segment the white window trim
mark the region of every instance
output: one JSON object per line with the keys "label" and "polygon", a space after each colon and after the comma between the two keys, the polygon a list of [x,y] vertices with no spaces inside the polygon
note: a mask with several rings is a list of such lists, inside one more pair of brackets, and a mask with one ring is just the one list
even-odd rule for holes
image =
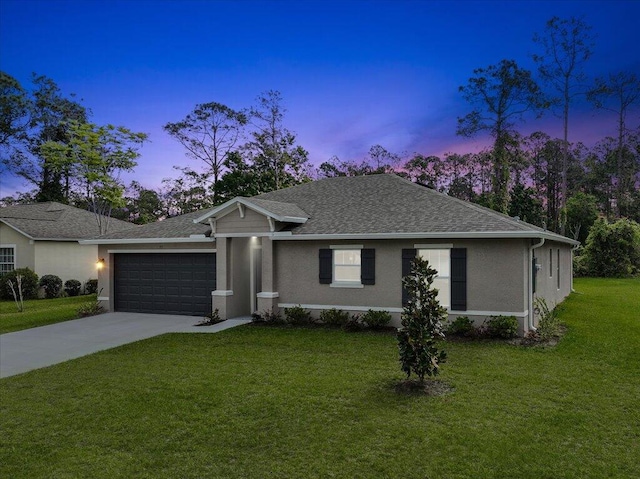
{"label": "white window trim", "polygon": [[[335,288],[350,288],[357,289],[364,288],[364,285],[359,281],[335,281],[335,257],[332,252],[332,281],[329,286]],[[330,250],[360,250],[364,249],[364,245],[358,244],[346,244],[344,245],[330,245]],[[362,273],[362,256],[361,258],[360,270]]]}
{"label": "white window trim", "polygon": [[414,249],[418,250],[425,249],[453,249],[453,244],[449,243],[450,244],[414,244]]}
{"label": "white window trim", "polygon": [[[420,255],[420,250],[449,250],[449,275],[443,275],[439,272],[435,279],[441,279],[447,281],[448,294],[449,298],[449,303],[451,302],[451,250],[453,247],[453,245],[447,245],[443,244],[439,245],[431,244],[433,245],[414,245],[418,256]],[[451,304],[441,304],[440,304],[449,311],[451,310]],[[427,246],[423,247],[418,248],[418,246]]]}
{"label": "white window trim", "polygon": [[355,289],[364,288],[364,285],[360,282],[350,282],[342,281],[344,282],[337,281],[339,282],[332,282],[329,286],[333,288],[351,288]]}
{"label": "white window trim", "polygon": [[[17,269],[17,245],[15,244],[0,244],[0,248],[5,248],[14,250],[13,251],[13,270]],[[10,263],[5,263],[8,264]]]}

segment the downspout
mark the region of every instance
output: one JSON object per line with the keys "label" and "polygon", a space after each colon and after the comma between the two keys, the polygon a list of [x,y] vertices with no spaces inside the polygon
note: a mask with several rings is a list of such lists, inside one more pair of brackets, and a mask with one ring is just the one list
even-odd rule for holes
{"label": "downspout", "polygon": [[572,247],[571,252],[571,281],[570,290],[571,292],[575,292],[573,285],[574,285],[574,272],[573,267],[574,261],[573,263],[574,256],[574,252],[582,245],[578,244]]}
{"label": "downspout", "polygon": [[[534,317],[533,294],[533,270],[531,270],[529,276],[528,307],[529,311],[528,318],[528,329],[535,332],[536,330],[534,323]],[[541,238],[539,242],[529,247],[529,262],[530,268],[538,267],[533,265],[533,261],[534,255],[533,251],[538,248],[542,246],[545,242],[545,238]]]}

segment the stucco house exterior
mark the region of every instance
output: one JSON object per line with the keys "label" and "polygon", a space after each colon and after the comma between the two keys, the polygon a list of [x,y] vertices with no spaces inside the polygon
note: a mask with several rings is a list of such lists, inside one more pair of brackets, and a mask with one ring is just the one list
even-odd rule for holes
{"label": "stucco house exterior", "polygon": [[572,250],[578,242],[468,202],[464,202],[393,175],[376,175],[325,179],[248,198],[238,197],[217,207],[81,242],[99,247],[98,256],[105,259],[106,267],[99,274],[100,299],[108,310],[202,315],[216,308],[223,319],[300,305],[317,315],[324,309],[336,308],[355,313],[373,309],[390,311],[398,325],[404,299],[401,281],[415,255],[426,257],[439,273],[436,280],[441,304],[448,308],[450,320],[463,314],[479,322],[492,315],[516,315],[523,335],[536,325],[532,299],[543,296],[552,307],[566,297],[572,288]]}
{"label": "stucco house exterior", "polygon": [[[96,264],[98,257],[98,247],[94,245],[79,245],[78,240],[97,237],[100,231],[93,213],[56,202],[41,203],[9,206],[0,208],[0,274],[16,269],[28,267],[40,275],[53,274],[58,276],[63,280],[76,279],[83,283],[90,279],[97,277]],[[137,225],[114,219],[110,219],[110,230],[131,228]]]}

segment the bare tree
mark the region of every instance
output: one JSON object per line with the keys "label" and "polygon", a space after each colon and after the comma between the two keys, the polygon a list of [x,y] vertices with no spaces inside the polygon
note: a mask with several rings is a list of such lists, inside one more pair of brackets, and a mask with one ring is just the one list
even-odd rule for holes
{"label": "bare tree", "polygon": [[594,103],[597,108],[607,110],[616,114],[617,120],[616,174],[617,178],[616,197],[616,207],[618,216],[624,216],[631,199],[631,195],[635,188],[636,176],[640,167],[637,163],[637,157],[628,143],[630,131],[627,127],[626,118],[630,108],[636,103],[640,101],[640,81],[635,74],[626,71],[608,75],[608,78],[596,78],[595,86],[588,94],[589,99]]}
{"label": "bare tree", "polygon": [[222,175],[225,161],[243,135],[243,128],[247,122],[247,115],[240,111],[236,111],[220,103],[212,102],[196,105],[195,109],[181,121],[176,123],[168,123],[163,127],[168,133],[182,144],[187,149],[187,156],[204,162],[207,170],[205,173],[211,173],[213,185],[213,204],[217,203],[218,192],[216,186]]}
{"label": "bare tree", "polygon": [[509,164],[508,146],[512,139],[516,122],[522,121],[525,113],[533,111],[540,113],[547,105],[539,88],[528,70],[521,69],[514,60],[503,60],[496,65],[474,70],[474,76],[470,78],[468,84],[458,88],[463,96],[472,106],[473,110],[464,117],[458,119],[457,135],[472,136],[482,131],[488,131],[495,140],[493,151],[492,208],[506,214],[508,210],[508,185],[510,169]]}
{"label": "bare tree", "polygon": [[583,68],[585,63],[592,54],[594,37],[591,32],[591,27],[579,18],[562,19],[555,16],[547,21],[543,34],[535,34],[533,40],[541,46],[543,51],[541,55],[536,54],[532,57],[538,65],[538,70],[543,81],[551,87],[558,96],[554,99],[554,103],[562,108],[564,146],[562,153],[562,170],[560,208],[564,207],[567,197],[567,178],[569,147],[568,137],[570,105],[576,97],[587,93],[586,78]]}

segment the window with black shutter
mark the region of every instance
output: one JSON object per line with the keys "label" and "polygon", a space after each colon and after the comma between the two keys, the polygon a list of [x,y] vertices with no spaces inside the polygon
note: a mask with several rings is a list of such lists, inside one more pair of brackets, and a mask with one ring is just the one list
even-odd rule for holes
{"label": "window with black shutter", "polygon": [[451,310],[456,311],[467,311],[467,248],[451,248]]}
{"label": "window with black shutter", "polygon": [[320,284],[329,284],[332,282],[333,258],[333,253],[331,249],[319,249],[319,280]]}
{"label": "window with black shutter", "polygon": [[363,285],[375,285],[375,249],[362,249],[361,252],[361,281]]}

